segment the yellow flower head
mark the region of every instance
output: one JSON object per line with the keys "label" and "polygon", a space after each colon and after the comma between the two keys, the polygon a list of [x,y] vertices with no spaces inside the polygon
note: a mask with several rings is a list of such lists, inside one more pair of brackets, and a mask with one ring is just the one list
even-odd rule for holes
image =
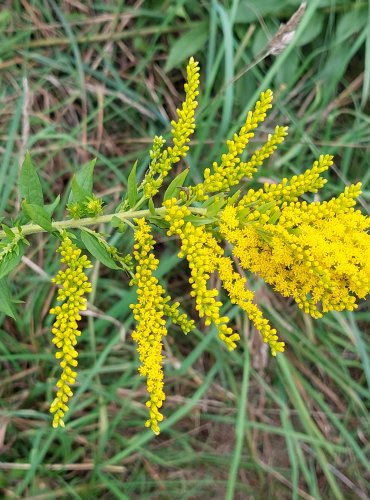
{"label": "yellow flower head", "polygon": [[[352,310],[357,307],[356,298],[363,298],[370,292],[370,253],[369,218],[354,209],[355,199],[360,193],[360,184],[347,187],[340,196],[329,201],[311,203],[295,201],[288,202],[283,200],[296,199],[296,195],[299,190],[313,189],[318,180],[317,171],[313,176],[312,171],[308,174],[300,177],[300,183],[292,181],[286,192],[280,188],[281,184],[276,188],[281,206],[278,210],[276,220],[272,221],[271,211],[274,207],[272,199],[268,209],[269,214],[256,215],[259,209],[243,218],[244,211],[237,207],[229,206],[222,212],[220,229],[222,234],[233,246],[233,252],[244,268],[259,275],[277,291],[284,296],[294,298],[299,307],[316,318],[331,310]],[[258,199],[268,201],[263,192]],[[324,164],[324,156],[317,165]]]}
{"label": "yellow flower head", "polygon": [[78,354],[75,348],[77,337],[82,334],[78,329],[78,321],[81,320],[80,311],[86,310],[86,300],[83,296],[91,291],[91,285],[83,270],[92,266],[86,255],[81,255],[81,250],[75,246],[67,235],[63,233],[63,238],[58,250],[61,256],[60,262],[66,265],[66,269],[59,271],[52,281],[62,287],[58,291],[57,300],[62,304],[50,309],[50,314],[57,315],[51,330],[54,336],[53,341],[57,348],[56,358],[61,360],[60,365],[63,371],[57,384],[57,393],[49,411],[54,414],[53,427],[64,426],[63,418],[68,409],[67,402],[73,394],[70,386],[74,384],[77,374],[73,369],[77,366],[77,358]]}

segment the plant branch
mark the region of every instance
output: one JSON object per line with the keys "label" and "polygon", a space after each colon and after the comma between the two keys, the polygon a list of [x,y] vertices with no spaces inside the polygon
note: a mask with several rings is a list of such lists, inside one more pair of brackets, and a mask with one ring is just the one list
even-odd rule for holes
{"label": "plant branch", "polygon": [[[74,228],[80,228],[110,222],[114,216],[123,221],[135,218],[141,218],[145,217],[149,218],[154,216],[149,209],[144,210],[128,211],[102,215],[100,216],[77,219],[70,219],[61,221],[53,222],[52,225],[53,230],[59,231],[63,229]],[[48,232],[43,228],[36,224],[26,224],[12,230],[17,231],[24,236],[37,233]],[[192,207],[190,209],[193,214],[202,215],[206,214],[207,209]],[[161,217],[165,214],[165,207],[160,207],[155,210],[155,215]],[[0,239],[6,238],[6,234],[4,231],[0,231]]]}

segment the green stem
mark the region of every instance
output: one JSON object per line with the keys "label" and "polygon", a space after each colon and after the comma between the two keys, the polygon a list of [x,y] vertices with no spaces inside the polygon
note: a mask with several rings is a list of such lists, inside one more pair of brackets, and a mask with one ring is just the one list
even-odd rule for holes
{"label": "green stem", "polygon": [[[147,208],[146,210],[129,211],[107,214],[99,216],[79,219],[70,219],[61,221],[53,222],[52,225],[53,230],[59,231],[63,229],[74,228],[78,228],[110,222],[114,216],[122,220],[137,218],[149,218],[154,216]],[[37,233],[48,232],[43,228],[36,224],[26,224],[17,228],[20,234],[24,235],[24,236]],[[190,209],[193,214],[202,215],[206,214],[207,209],[192,207]],[[165,213],[165,207],[160,207],[155,210],[155,214],[162,217]],[[6,234],[4,231],[0,231],[0,239],[6,238]]]}

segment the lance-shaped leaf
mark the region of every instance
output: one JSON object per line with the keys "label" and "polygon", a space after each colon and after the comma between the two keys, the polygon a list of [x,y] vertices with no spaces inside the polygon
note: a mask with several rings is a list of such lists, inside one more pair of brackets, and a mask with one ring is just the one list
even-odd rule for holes
{"label": "lance-shaped leaf", "polygon": [[14,319],[16,319],[16,310],[13,301],[12,301],[8,283],[7,283],[6,279],[0,279],[0,311],[13,318]]}
{"label": "lance-shaped leaf", "polygon": [[42,207],[34,204],[30,204],[23,200],[22,205],[23,211],[28,218],[33,222],[37,224],[47,231],[51,232],[53,231],[50,214]]}
{"label": "lance-shaped leaf", "polygon": [[19,183],[19,189],[21,198],[25,199],[27,203],[36,205],[43,206],[43,193],[41,183],[37,172],[32,162],[29,152],[27,152],[20,172]]}
{"label": "lance-shaped leaf", "polygon": [[137,161],[136,161],[130,173],[128,178],[127,191],[127,196],[130,208],[133,208],[137,200],[137,181],[136,177]]}
{"label": "lance-shaped leaf", "polygon": [[73,178],[72,183],[72,187],[70,195],[69,194],[68,204],[75,202],[82,203],[87,197],[92,195],[93,183],[93,175],[94,169],[96,162],[95,158],[85,165],[77,172]]}
{"label": "lance-shaped leaf", "polygon": [[174,197],[178,197],[179,189],[182,187],[189,172],[188,168],[183,171],[176,177],[175,177],[169,185],[164,195],[164,196],[163,200],[166,201]]}
{"label": "lance-shaped leaf", "polygon": [[81,230],[81,239],[83,243],[89,252],[99,261],[107,267],[113,269],[122,269],[116,263],[112,257],[103,243],[95,236],[90,232],[85,230]]}

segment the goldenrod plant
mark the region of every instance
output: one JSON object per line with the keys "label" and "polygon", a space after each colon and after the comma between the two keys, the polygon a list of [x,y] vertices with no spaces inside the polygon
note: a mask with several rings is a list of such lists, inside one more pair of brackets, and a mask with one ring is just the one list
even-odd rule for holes
{"label": "goldenrod plant", "polygon": [[[307,170],[277,184],[267,183],[258,189],[249,189],[249,181],[287,136],[287,127],[277,126],[264,145],[245,158],[244,154],[257,128],[265,119],[274,99],[271,90],[265,90],[239,131],[226,143],[226,152],[209,168],[205,168],[202,183],[186,186],[187,168],[182,168],[179,174],[168,183],[168,176],[187,154],[191,135],[194,131],[199,83],[199,65],[192,57],[188,62],[184,101],[172,123],[172,141],[168,146],[162,137],[154,137],[148,168],[140,183],[133,165],[124,198],[113,212],[107,213],[100,198],[93,193],[93,173],[95,161],[88,163],[73,177],[67,206],[68,218],[58,221],[52,219],[53,212],[60,201],[59,197],[50,205],[44,205],[42,187],[29,153],[25,158],[20,175],[19,188],[23,211],[13,226],[2,224],[0,266],[2,310],[13,317],[15,307],[9,296],[4,277],[19,264],[31,234],[45,231],[58,241],[62,268],[52,280],[59,288],[56,305],[49,312],[56,316],[52,329],[54,343],[61,370],[55,399],[51,405],[54,427],[64,426],[64,419],[77,375],[77,363],[80,314],[86,307],[91,286],[87,273],[92,264],[86,253],[128,279],[129,285],[136,287],[137,300],[131,306],[137,325],[132,335],[139,355],[139,373],[146,378],[149,397],[147,426],[159,435],[164,399],[164,338],[167,334],[168,320],[189,334],[196,324],[169,294],[155,275],[161,257],[155,250],[155,236],[162,231],[162,236],[176,238],[179,244],[179,257],[186,259],[189,269],[189,284],[197,313],[205,328],[214,324],[221,342],[230,350],[236,349],[241,334],[233,328],[228,317],[222,314],[222,293],[212,277],[217,277],[227,299],[244,311],[274,356],[285,351],[285,344],[256,303],[247,273],[258,275],[284,297],[291,297],[304,312],[317,319],[329,311],[354,310],[370,289],[370,253],[369,218],[355,208],[357,198],[361,193],[361,184],[346,186],[340,195],[328,201],[308,201],[308,195],[324,187],[326,181],[323,175],[333,163],[331,155],[323,155]],[[131,254],[123,255],[107,241],[108,223],[112,232],[129,230],[134,232],[134,244]],[[97,230],[105,223],[104,234]]]}

